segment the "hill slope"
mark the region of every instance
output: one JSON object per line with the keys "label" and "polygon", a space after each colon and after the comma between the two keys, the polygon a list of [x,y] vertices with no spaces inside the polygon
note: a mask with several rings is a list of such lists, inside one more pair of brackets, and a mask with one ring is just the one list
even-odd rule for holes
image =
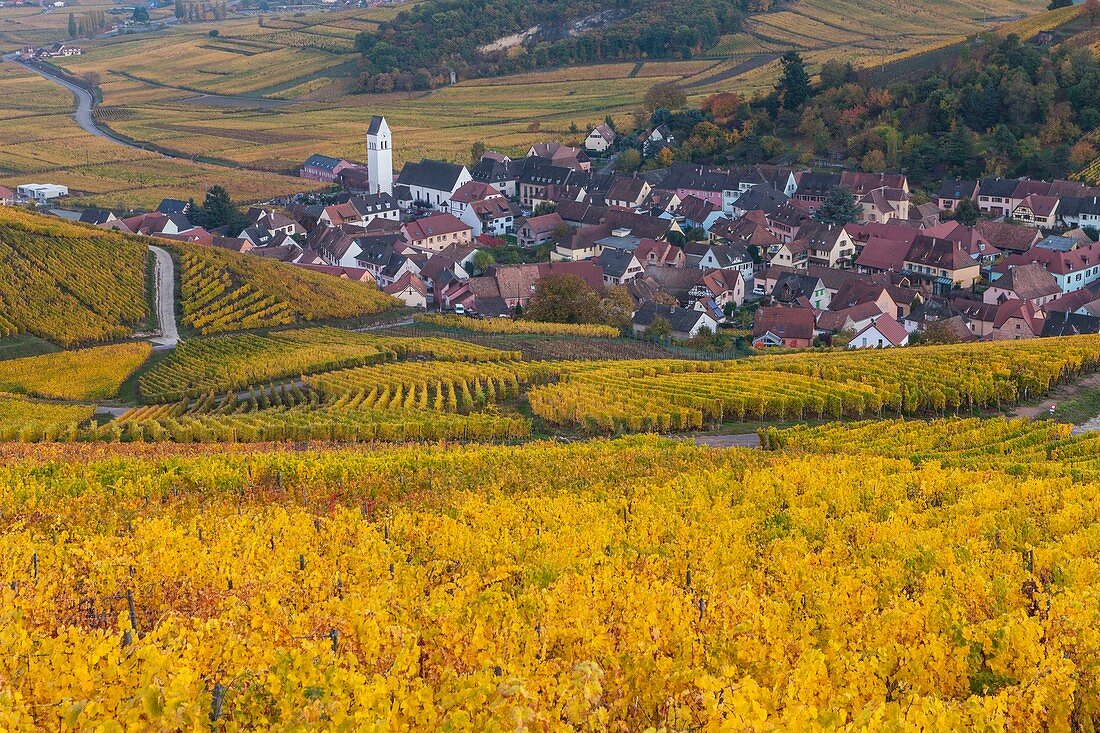
{"label": "hill slope", "polygon": [[177,253],[181,267],[179,276],[184,325],[204,334],[276,326],[308,321],[375,315],[394,306],[398,302],[373,286],[325,275],[263,258],[178,242],[170,242],[165,245]]}
{"label": "hill slope", "polygon": [[89,228],[3,206],[0,210],[0,336],[29,333],[66,346],[126,337],[146,321],[148,314],[145,285],[147,254],[145,245],[140,241],[105,232],[97,233]]}

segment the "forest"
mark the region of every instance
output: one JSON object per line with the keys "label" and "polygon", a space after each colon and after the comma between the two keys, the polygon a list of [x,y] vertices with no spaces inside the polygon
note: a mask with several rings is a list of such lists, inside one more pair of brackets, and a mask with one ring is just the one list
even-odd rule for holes
{"label": "forest", "polygon": [[394,20],[356,36],[356,49],[364,56],[365,70],[362,81],[365,90],[385,92],[394,89],[427,89],[447,82],[452,69],[460,79],[513,73],[569,64],[633,58],[689,58],[715,45],[722,34],[737,31],[746,12],[761,10],[762,0],[699,0],[690,4],[667,0],[617,0],[612,4],[587,0],[430,0],[398,14]]}
{"label": "forest", "polygon": [[671,114],[661,109],[653,114],[670,124],[688,123],[692,126],[680,130],[684,143],[677,156],[690,161],[757,162],[782,156],[808,163],[831,162],[870,171],[903,170],[915,184],[929,184],[948,176],[1025,176],[1048,179],[1066,177],[1087,168],[1100,154],[1100,63],[1087,48],[1076,48],[1070,42],[1052,48],[1024,42],[1016,35],[961,45],[957,53],[922,79],[879,85],[870,76],[839,62],[827,62],[813,85],[802,59],[792,51],[783,58],[783,72],[774,92],[760,99],[744,100],[734,94],[716,94],[704,101],[702,112],[708,118],[699,122],[700,112]]}

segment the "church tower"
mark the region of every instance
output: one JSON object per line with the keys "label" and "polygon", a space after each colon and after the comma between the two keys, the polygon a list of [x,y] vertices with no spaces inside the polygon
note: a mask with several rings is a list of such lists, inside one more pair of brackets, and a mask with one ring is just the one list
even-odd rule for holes
{"label": "church tower", "polygon": [[376,115],[372,117],[367,133],[368,172],[370,185],[370,193],[374,194],[383,193],[393,195],[393,177],[392,144],[391,132],[384,117]]}

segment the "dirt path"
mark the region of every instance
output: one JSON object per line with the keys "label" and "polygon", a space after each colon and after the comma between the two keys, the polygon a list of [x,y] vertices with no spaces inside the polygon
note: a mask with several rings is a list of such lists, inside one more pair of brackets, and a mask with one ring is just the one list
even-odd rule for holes
{"label": "dirt path", "polygon": [[722,435],[700,435],[694,437],[694,442],[698,445],[702,446],[720,448],[739,447],[760,448],[760,441],[758,435],[754,433],[748,433],[746,434]]}
{"label": "dirt path", "polygon": [[1039,402],[1019,406],[1011,412],[1009,416],[1035,419],[1048,414],[1050,406],[1075,397],[1087,390],[1100,387],[1100,372],[1096,372],[1078,381],[1060,386],[1047,395]]}
{"label": "dirt path", "polygon": [[148,246],[149,250],[154,253],[156,261],[155,271],[156,289],[156,307],[160,336],[152,340],[157,348],[168,349],[175,348],[179,341],[175,310],[175,288],[174,263],[168,251],[156,246]]}

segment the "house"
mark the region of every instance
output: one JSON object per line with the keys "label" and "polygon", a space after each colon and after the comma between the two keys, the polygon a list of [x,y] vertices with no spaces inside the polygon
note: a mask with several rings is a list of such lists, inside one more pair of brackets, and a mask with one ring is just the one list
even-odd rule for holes
{"label": "house", "polygon": [[857,333],[848,343],[848,349],[860,348],[886,348],[907,346],[909,338],[909,333],[898,321],[888,315],[881,315]]}
{"label": "house", "polygon": [[1089,197],[1061,198],[1056,216],[1065,227],[1083,227],[1090,226],[1100,230],[1100,196],[1093,196]]}
{"label": "house", "polygon": [[983,303],[998,304],[1014,299],[1029,301],[1036,307],[1040,308],[1063,293],[1053,275],[1039,263],[1034,262],[1013,267],[1005,274],[997,279],[983,294]]}
{"label": "house", "polygon": [[167,198],[162,200],[154,212],[169,215],[181,215],[186,216],[190,215],[194,206],[193,202],[176,199]]}
{"label": "house", "polygon": [[80,47],[67,45],[61,42],[55,42],[45,53],[46,56],[53,58],[61,58],[82,55],[83,51]]}
{"label": "house", "polygon": [[733,270],[711,270],[703,273],[696,284],[688,291],[689,298],[696,301],[705,300],[711,300],[720,309],[731,303],[736,307],[742,306],[745,302],[746,290],[746,283],[740,272]]}
{"label": "house", "polygon": [[343,203],[326,206],[318,218],[318,223],[323,226],[334,227],[347,225],[366,229],[373,222],[380,219],[398,222],[401,215],[397,201],[388,193],[352,197]]}
{"label": "house", "polygon": [[6,187],[0,186],[0,206],[10,206],[14,204],[15,197],[15,193]]}
{"label": "house", "polygon": [[708,233],[714,224],[723,217],[723,212],[710,201],[689,195],[683,201],[677,211],[677,215],[681,217],[685,225],[691,228],[701,229]]}
{"label": "house", "polygon": [[1001,252],[989,242],[987,238],[978,229],[964,225],[956,221],[948,221],[941,224],[925,229],[922,233],[928,236],[938,237],[958,243],[977,261],[983,265],[991,264],[1001,256]]}
{"label": "house", "polygon": [[474,238],[487,234],[493,236],[501,236],[514,233],[515,221],[519,213],[518,206],[501,196],[471,202],[458,218],[472,229]]}
{"label": "house", "polygon": [[995,285],[1011,268],[1033,262],[1038,263],[1052,275],[1063,293],[1069,293],[1083,288],[1100,279],[1100,243],[1092,243],[1068,252],[1061,252],[1047,248],[1035,247],[1024,253],[1010,255],[992,269],[991,276],[992,281]]}
{"label": "house", "polygon": [[671,232],[683,233],[678,223],[673,220],[640,214],[627,210],[575,202],[561,202],[557,207],[556,212],[564,222],[572,226],[581,227],[607,224],[614,229],[621,230],[638,239],[651,239],[666,240]]}
{"label": "house", "polygon": [[814,312],[811,308],[775,306],[759,308],[755,315],[753,329],[753,348],[768,347],[805,348],[812,347],[816,322]]}
{"label": "house", "polygon": [[1006,222],[981,221],[975,227],[993,247],[1006,254],[1022,253],[1026,252],[1044,238],[1041,232],[1038,228]]}
{"label": "house", "polygon": [[772,300],[776,303],[786,305],[799,305],[821,310],[829,307],[832,295],[819,277],[794,270],[788,270],[778,276],[770,292]]}
{"label": "house", "polygon": [[564,167],[576,171],[588,172],[591,168],[591,161],[583,150],[556,142],[536,143],[528,150],[527,157],[533,157],[540,158],[551,163],[555,166]]}
{"label": "house", "polygon": [[805,210],[812,213],[826,200],[831,191],[841,185],[841,175],[836,173],[804,172],[799,175],[797,181],[797,188],[792,198],[805,204]]}
{"label": "house", "polygon": [[716,331],[718,322],[711,314],[705,311],[647,302],[638,308],[632,318],[632,328],[636,336],[644,336],[658,319],[662,319],[670,325],[672,338],[676,340],[688,340],[696,336],[705,329],[712,333]]}
{"label": "house", "polygon": [[1001,303],[998,308],[991,337],[997,340],[1013,340],[1039,337],[1043,332],[1045,320],[1042,313],[1029,301],[1012,299]]}
{"label": "house", "polygon": [[452,194],[448,203],[449,213],[459,219],[467,208],[473,202],[496,198],[505,198],[498,190],[489,184],[471,180],[463,184]]}
{"label": "house", "polygon": [[521,223],[517,229],[516,234],[519,245],[525,247],[536,247],[552,240],[556,232],[567,226],[560,216],[556,211],[549,214],[528,218]]}
{"label": "house", "polygon": [[318,154],[314,154],[309,157],[300,168],[299,177],[324,183],[335,183],[340,173],[353,165],[347,161],[342,159]]}
{"label": "house", "polygon": [[652,155],[662,148],[667,147],[672,147],[676,145],[676,140],[670,128],[666,125],[660,125],[645,133],[643,143],[643,153],[646,155]]}
{"label": "house", "polygon": [[1043,329],[1040,335],[1044,337],[1071,336],[1090,334],[1100,334],[1100,316],[1074,314],[1066,312],[1057,317],[1049,315],[1044,319]]}
{"label": "house", "polygon": [[797,238],[801,226],[813,221],[811,214],[805,207],[792,200],[782,205],[766,216],[767,227],[774,236],[782,242],[789,242]]}
{"label": "house", "polygon": [[425,283],[418,275],[411,272],[405,272],[394,282],[382,288],[384,292],[402,301],[407,307],[420,308],[426,308],[428,301],[428,289]]}
{"label": "house", "polygon": [[471,174],[465,166],[443,161],[423,159],[419,163],[409,162],[404,165],[398,177],[397,184],[408,198],[403,200],[401,196],[395,196],[401,205],[407,208],[416,205],[430,207],[440,211],[446,210],[451,196],[464,184],[472,180]]}
{"label": "house", "polygon": [[741,273],[743,279],[748,283],[752,282],[755,264],[753,259],[745,245],[739,243],[711,244],[700,242],[688,242],[682,248],[685,258],[685,267],[708,270],[715,269],[735,270]]}
{"label": "house", "polygon": [[57,198],[69,195],[69,190],[66,186],[54,184],[32,184],[17,185],[16,194],[26,201],[32,201],[38,203],[44,203]]}
{"label": "house", "polygon": [[408,222],[403,225],[402,229],[409,244],[419,249],[439,252],[451,245],[469,245],[473,240],[472,227],[449,214],[439,213],[420,219]]}
{"label": "house", "polygon": [[[861,273],[870,274],[892,272],[899,272],[905,268],[905,259],[912,244],[912,240],[881,238],[873,235],[863,243],[861,251],[855,262],[856,269]],[[917,233],[914,229],[914,240]]]}
{"label": "house", "polygon": [[595,260],[603,274],[603,281],[606,286],[622,285],[642,275],[645,270],[632,251],[605,249]]}
{"label": "house", "polygon": [[645,200],[649,197],[652,190],[651,186],[644,178],[619,176],[615,178],[609,190],[605,195],[605,201],[608,206],[617,206],[623,208],[634,209],[640,207]]}
{"label": "house", "polygon": [[352,165],[338,172],[335,182],[348,191],[353,193],[362,194],[370,194],[372,189],[369,168],[359,165]]}
{"label": "house", "polygon": [[856,199],[862,210],[860,221],[866,222],[876,222],[887,223],[893,221],[907,221],[910,217],[910,203],[908,193],[900,188],[880,187],[871,190]]}
{"label": "house", "polygon": [[305,235],[305,230],[297,222],[279,211],[264,209],[260,207],[250,207],[245,216],[252,226],[274,234],[281,233],[290,236]]}
{"label": "house", "polygon": [[484,316],[510,316],[519,308],[526,308],[535,292],[538,282],[543,278],[556,275],[572,275],[581,279],[600,294],[604,289],[602,270],[592,261],[581,262],[565,262],[510,265],[492,265],[482,276],[452,282],[437,292],[437,299],[448,309],[460,304]]}
{"label": "house", "polygon": [[903,271],[912,280],[918,281],[937,294],[945,295],[955,288],[970,288],[980,280],[980,266],[960,244],[949,240],[918,234],[905,256]]}
{"label": "house", "polygon": [[121,224],[129,231],[133,233],[147,236],[184,234],[195,228],[183,215],[168,215],[156,213],[138,215],[121,219]]}
{"label": "house", "polygon": [[718,169],[705,167],[683,162],[674,162],[654,185],[654,189],[676,194],[682,201],[691,195],[708,201],[724,210],[724,194],[731,185],[729,172]]}
{"label": "house", "polygon": [[977,202],[979,186],[978,181],[966,181],[959,179],[948,179],[943,182],[939,191],[933,199],[939,209],[946,212],[954,211],[962,200],[967,200]]}
{"label": "house", "polygon": [[1011,217],[1014,208],[1013,195],[1021,182],[1015,179],[997,179],[982,179],[979,183],[979,187],[977,199],[979,209],[995,217]]}
{"label": "house", "polygon": [[300,262],[294,262],[295,266],[312,271],[344,279],[360,282],[372,284],[376,282],[370,271],[364,268],[357,268],[333,266],[316,264],[308,264]]}
{"label": "house", "polygon": [[856,249],[854,241],[843,226],[813,222],[800,227],[798,240],[805,242],[808,263],[829,267],[847,268],[852,266]]}
{"label": "house", "polygon": [[684,250],[668,242],[650,239],[641,239],[634,251],[635,256],[643,266],[659,266],[675,268],[685,268],[686,260]]}
{"label": "house", "polygon": [[566,166],[556,165],[545,159],[538,157],[528,157],[518,178],[518,195],[521,205],[532,209],[542,202],[552,202],[547,192],[567,189],[572,186],[576,185],[578,181],[587,182],[588,175]]}
{"label": "house", "polygon": [[119,220],[111,211],[96,209],[87,209],[82,211],[78,220],[79,222],[103,228],[108,228],[108,225]]}
{"label": "house", "polygon": [[773,248],[775,250],[770,253],[769,264],[775,266],[782,266],[805,270],[809,261],[809,239],[800,239],[789,242],[784,242]]}
{"label": "house", "polygon": [[1056,215],[1060,200],[1056,197],[1031,194],[1025,198],[1013,209],[1012,218],[1030,225],[1046,228],[1050,228],[1055,225]]}
{"label": "house", "polygon": [[584,144],[585,149],[591,152],[598,153],[604,153],[613,145],[617,136],[614,130],[606,123],[602,123],[594,128],[587,137]]}
{"label": "house", "polygon": [[739,195],[731,201],[727,213],[731,214],[735,219],[739,219],[752,211],[761,211],[767,214],[772,213],[791,199],[783,193],[764,186],[753,186]]}
{"label": "house", "polygon": [[506,156],[486,153],[470,171],[472,180],[493,186],[505,196],[512,199],[518,195],[518,182],[520,174],[520,164],[516,163]]}

